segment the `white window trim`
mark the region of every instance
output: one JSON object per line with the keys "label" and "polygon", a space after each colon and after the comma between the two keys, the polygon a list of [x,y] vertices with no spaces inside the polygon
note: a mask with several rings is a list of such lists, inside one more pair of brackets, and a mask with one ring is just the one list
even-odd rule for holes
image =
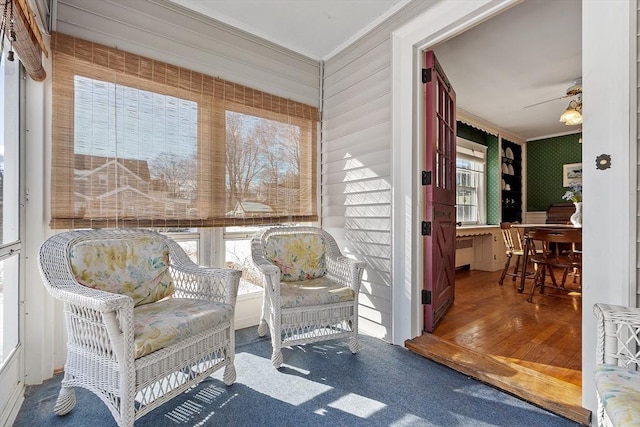
{"label": "white window trim", "polygon": [[487,155],[487,146],[459,137],[457,137],[457,144],[456,146],[457,158],[460,153],[464,157],[475,160],[480,159],[484,161],[485,165],[484,173],[482,175],[482,181],[479,187],[478,202],[477,208],[479,213],[477,223],[463,223],[463,225],[486,225],[487,221],[486,205],[487,193],[486,163]]}

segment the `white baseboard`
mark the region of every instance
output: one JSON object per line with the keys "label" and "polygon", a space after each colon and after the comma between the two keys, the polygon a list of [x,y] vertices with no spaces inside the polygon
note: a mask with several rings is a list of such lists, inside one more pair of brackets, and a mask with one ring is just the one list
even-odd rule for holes
{"label": "white baseboard", "polygon": [[258,325],[261,314],[263,293],[261,292],[255,292],[239,295],[237,299],[236,306],[235,317],[234,321],[236,330]]}

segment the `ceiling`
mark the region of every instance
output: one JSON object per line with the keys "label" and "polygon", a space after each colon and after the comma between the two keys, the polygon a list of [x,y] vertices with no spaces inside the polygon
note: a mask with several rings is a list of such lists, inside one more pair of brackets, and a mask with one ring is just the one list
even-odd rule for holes
{"label": "ceiling", "polygon": [[[579,126],[567,126],[559,122],[559,117],[571,99],[559,99],[581,74],[581,0],[560,0],[556,1],[526,0],[493,18],[433,48],[457,94],[458,107],[473,115],[526,139],[533,139],[581,131]],[[242,0],[230,1],[170,0],[178,4],[261,37],[309,57],[320,60],[331,57],[411,0]],[[552,100],[536,106],[524,107],[547,100]]]}
{"label": "ceiling", "polygon": [[225,0],[169,0],[175,3],[203,14],[317,60],[323,59],[340,50],[411,0]]}

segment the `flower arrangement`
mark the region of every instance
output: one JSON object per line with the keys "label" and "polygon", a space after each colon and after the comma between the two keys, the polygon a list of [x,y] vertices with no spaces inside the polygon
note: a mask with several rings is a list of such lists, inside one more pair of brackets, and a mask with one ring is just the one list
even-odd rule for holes
{"label": "flower arrangement", "polygon": [[574,182],[569,185],[570,190],[566,191],[562,198],[562,199],[574,202],[582,202],[582,184],[578,182]]}

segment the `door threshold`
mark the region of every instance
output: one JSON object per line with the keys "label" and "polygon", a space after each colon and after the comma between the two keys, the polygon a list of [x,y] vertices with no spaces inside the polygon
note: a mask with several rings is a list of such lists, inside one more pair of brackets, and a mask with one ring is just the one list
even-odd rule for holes
{"label": "door threshold", "polygon": [[582,391],[581,387],[540,373],[525,367],[494,356],[482,354],[470,349],[458,345],[431,334],[427,333],[413,339],[405,341],[405,347],[418,354],[513,395],[551,412],[584,425],[590,425],[592,413],[575,402],[581,402]]}

